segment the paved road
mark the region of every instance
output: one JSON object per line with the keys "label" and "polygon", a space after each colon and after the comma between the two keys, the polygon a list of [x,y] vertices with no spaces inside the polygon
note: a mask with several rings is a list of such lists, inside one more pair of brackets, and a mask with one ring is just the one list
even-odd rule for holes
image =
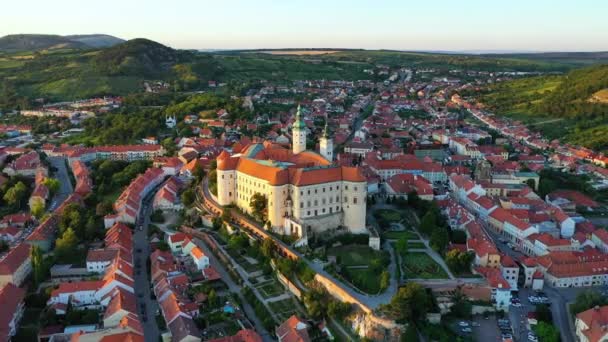
{"label": "paved road", "polygon": [[250,304],[241,293],[242,287],[234,282],[219,260],[215,256],[207,245],[200,239],[196,238],[192,241],[209,257],[210,266],[217,270],[223,280],[227,285],[230,291],[236,294],[240,299],[241,303],[243,303],[243,308],[247,316],[254,324],[258,333],[262,336],[264,341],[275,341],[264,327],[262,323],[256,315],[254,310]]}
{"label": "paved road", "polygon": [[[149,259],[150,249],[148,239],[148,228],[152,211],[150,203],[155,191],[153,191],[144,199],[139,223],[142,227],[141,231],[136,227],[134,234],[134,245],[135,273],[134,277],[138,311],[144,330],[144,336],[146,341],[158,341],[159,329],[155,318],[158,307],[156,300],[151,299],[151,285],[147,275],[147,260]],[[145,310],[144,310],[147,320],[143,322],[142,305],[143,303]],[[138,264],[142,266],[137,267]]]}
{"label": "paved road", "polygon": [[56,170],[53,176],[59,180],[60,184],[60,190],[56,193],[52,199],[48,209],[49,211],[53,211],[59,207],[63,202],[73,191],[73,186],[67,170],[66,161],[65,157],[47,157],[48,161]]}

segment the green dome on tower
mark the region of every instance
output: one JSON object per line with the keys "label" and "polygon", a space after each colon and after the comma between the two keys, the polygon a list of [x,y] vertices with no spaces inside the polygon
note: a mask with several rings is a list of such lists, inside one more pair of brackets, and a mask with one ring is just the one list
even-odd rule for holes
{"label": "green dome on tower", "polygon": [[294,128],[292,129],[305,129],[306,126],[304,122],[301,117],[301,109],[300,105],[298,105],[297,110],[296,117],[292,127]]}

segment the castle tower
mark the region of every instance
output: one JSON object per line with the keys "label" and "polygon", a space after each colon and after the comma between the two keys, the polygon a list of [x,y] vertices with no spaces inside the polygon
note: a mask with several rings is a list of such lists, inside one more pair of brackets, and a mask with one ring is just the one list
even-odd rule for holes
{"label": "castle tower", "polygon": [[301,107],[298,105],[296,116],[295,120],[292,127],[292,149],[294,154],[297,154],[306,150],[306,127],[301,117]]}
{"label": "castle tower", "polygon": [[326,159],[331,162],[333,162],[333,140],[330,138],[328,126],[328,121],[326,117],[325,127],[324,128],[323,134],[320,140],[320,154]]}

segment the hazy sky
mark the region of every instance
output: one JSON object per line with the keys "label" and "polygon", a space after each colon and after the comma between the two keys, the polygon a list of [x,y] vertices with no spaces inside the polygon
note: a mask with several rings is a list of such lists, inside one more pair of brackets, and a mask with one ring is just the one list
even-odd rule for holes
{"label": "hazy sky", "polygon": [[2,0],[0,6],[0,35],[23,33],[67,34],[106,33],[127,39],[145,37],[176,48],[225,49],[238,48],[324,47],[419,50],[522,50],[543,51],[568,50],[591,51],[608,50],[608,0],[426,0],[248,0],[105,0],[101,1],[79,0]]}

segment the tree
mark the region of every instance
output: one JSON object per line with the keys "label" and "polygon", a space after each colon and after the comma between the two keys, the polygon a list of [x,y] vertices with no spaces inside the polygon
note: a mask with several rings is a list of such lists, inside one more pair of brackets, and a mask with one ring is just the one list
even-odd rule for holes
{"label": "tree", "polygon": [[443,227],[437,227],[437,229],[436,229],[432,232],[431,237],[429,242],[431,247],[436,251],[440,253],[444,251],[448,244],[449,240],[447,230]]}
{"label": "tree", "polygon": [[192,173],[197,183],[198,183],[203,179],[205,175],[205,171],[203,167],[202,167],[200,163],[196,163]]}
{"label": "tree", "polygon": [[96,215],[101,217],[104,216],[113,211],[112,204],[111,202],[105,201],[103,202],[101,202],[96,205],[96,209],[95,213]]}
{"label": "tree", "polygon": [[263,255],[267,258],[273,258],[276,250],[276,246],[273,240],[269,238],[265,238],[262,243],[261,247],[261,251]]}
{"label": "tree", "polygon": [[10,248],[10,247],[9,243],[4,240],[0,240],[0,253],[2,253],[7,252]]}
{"label": "tree", "polygon": [[14,185],[14,186],[7,190],[3,197],[4,201],[9,205],[15,208],[20,208],[24,200],[27,195],[27,186],[22,182],[20,181]]}
{"label": "tree", "polygon": [[410,323],[407,327],[405,333],[401,336],[400,340],[403,342],[418,342],[419,338],[415,325]]}
{"label": "tree", "polygon": [[422,218],[420,225],[420,229],[423,234],[427,235],[427,236],[432,234],[437,225],[437,218],[433,210],[428,210],[427,212]]}
{"label": "tree", "polygon": [[538,337],[539,341],[548,342],[560,342],[560,336],[559,332],[556,327],[551,324],[540,321],[534,329]]}
{"label": "tree", "polygon": [[189,188],[190,189],[185,190],[181,195],[181,200],[183,204],[187,207],[189,207],[193,204],[195,199],[195,195],[193,190]]}
{"label": "tree", "polygon": [[30,209],[31,214],[39,220],[43,216],[45,212],[45,208],[44,201],[38,198],[36,198]]}
{"label": "tree", "polygon": [[249,204],[252,209],[252,213],[255,218],[260,221],[265,221],[265,213],[267,205],[267,201],[265,196],[261,194],[256,192],[252,196]]}
{"label": "tree", "polygon": [[409,282],[405,286],[401,287],[392,299],[390,303],[382,307],[390,315],[401,322],[413,320],[423,320],[431,304],[431,301],[425,290],[420,284]]}
{"label": "tree", "polygon": [[43,184],[47,187],[51,194],[54,194],[58,192],[61,184],[59,180],[54,178],[47,178],[41,183]]}
{"label": "tree", "polygon": [[382,272],[380,276],[380,285],[381,291],[383,291],[387,289],[390,285],[390,273],[386,270]]}
{"label": "tree", "polygon": [[39,246],[35,245],[31,248],[30,252],[32,267],[33,278],[35,285],[40,284],[44,280],[46,272],[42,252]]}
{"label": "tree", "polygon": [[161,145],[166,151],[165,155],[169,156],[173,156],[177,150],[177,146],[173,138],[170,137],[163,140],[162,139]]}
{"label": "tree", "polygon": [[339,320],[343,320],[351,312],[352,308],[351,303],[342,302],[334,299],[330,299],[327,308],[327,314],[331,317],[335,318]]}
{"label": "tree", "polygon": [[214,289],[211,289],[208,294],[208,295],[207,299],[210,306],[213,307],[217,306],[217,295]]}
{"label": "tree", "polygon": [[552,322],[552,314],[548,306],[544,304],[537,304],[535,308],[536,316],[538,321],[540,321],[550,323]]}
{"label": "tree", "polygon": [[223,212],[222,213],[221,218],[224,222],[229,223],[230,223],[231,219],[231,209],[229,208],[224,208]]}
{"label": "tree", "polygon": [[60,238],[56,240],[55,254],[58,260],[62,261],[69,260],[69,256],[74,255],[78,243],[78,239],[75,233],[71,227],[70,227],[65,230]]}
{"label": "tree", "polygon": [[403,236],[399,238],[396,243],[396,249],[399,254],[403,256],[404,256],[408,253],[409,243],[406,237],[404,236]]}
{"label": "tree", "polygon": [[578,294],[574,303],[571,304],[570,309],[573,314],[577,314],[583,311],[587,310],[596,306],[602,306],[608,304],[608,298],[604,297],[599,292],[592,290],[587,290]]}
{"label": "tree", "polygon": [[216,231],[217,231],[222,228],[223,223],[222,219],[218,217],[214,217],[212,220],[212,229]]}

